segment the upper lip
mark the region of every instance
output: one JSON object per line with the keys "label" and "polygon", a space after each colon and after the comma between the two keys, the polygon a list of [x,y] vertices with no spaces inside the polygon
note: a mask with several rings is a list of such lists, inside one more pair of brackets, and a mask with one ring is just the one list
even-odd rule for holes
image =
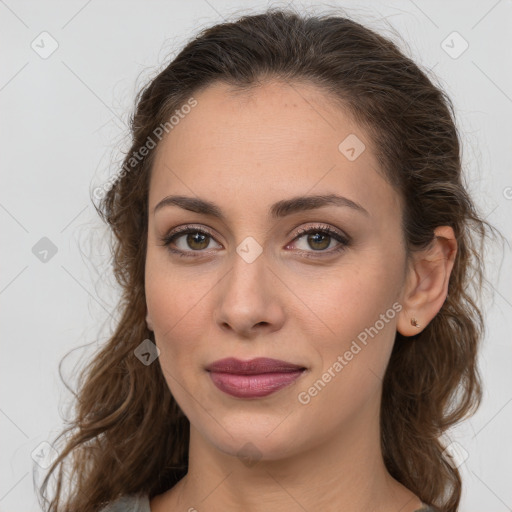
{"label": "upper lip", "polygon": [[296,371],[305,369],[305,367],[284,361],[268,358],[257,358],[245,361],[230,357],[216,361],[206,367],[206,371],[246,375],[270,373],[279,373]]}

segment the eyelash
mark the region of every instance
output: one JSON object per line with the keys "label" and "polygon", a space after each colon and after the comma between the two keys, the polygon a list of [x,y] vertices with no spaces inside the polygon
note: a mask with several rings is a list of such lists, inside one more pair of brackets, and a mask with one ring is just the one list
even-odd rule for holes
{"label": "eyelash", "polygon": [[[292,243],[306,235],[311,234],[324,234],[334,239],[340,243],[336,249],[315,251],[307,251],[299,250],[298,252],[307,257],[312,258],[317,258],[338,253],[344,250],[349,246],[351,241],[349,237],[343,235],[326,226],[319,225],[311,227],[299,229],[291,243]],[[171,248],[170,244],[178,238],[186,234],[203,234],[215,239],[209,231],[192,226],[187,225],[176,229],[176,230],[161,238],[162,246],[166,246],[171,253],[176,254],[181,257],[188,257],[195,258],[200,256],[198,255],[206,250],[195,250],[185,251]],[[311,252],[320,254],[317,257],[310,254]]]}

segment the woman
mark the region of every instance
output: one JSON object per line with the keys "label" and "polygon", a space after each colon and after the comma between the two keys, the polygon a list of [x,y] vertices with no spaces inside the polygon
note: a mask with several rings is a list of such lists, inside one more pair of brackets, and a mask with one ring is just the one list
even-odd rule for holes
{"label": "woman", "polygon": [[336,16],[308,17],[280,9],[208,28],[188,44],[174,60],[140,92],[132,125],[133,146],[118,174],[94,196],[103,198],[97,210],[115,234],[114,272],[123,289],[120,324],[84,374],[73,432],[50,471],[69,460],[76,486],[64,506],[59,473],[57,494],[47,510],[97,511],[244,510],[456,511],[461,498],[461,478],[451,449],[439,440],[444,431],[475,410],[482,396],[476,356],[483,326],[480,310],[468,291],[471,284],[481,285],[482,269],[478,248],[490,226],[478,215],[462,181],[459,143],[450,100],[392,42],[351,20]]}

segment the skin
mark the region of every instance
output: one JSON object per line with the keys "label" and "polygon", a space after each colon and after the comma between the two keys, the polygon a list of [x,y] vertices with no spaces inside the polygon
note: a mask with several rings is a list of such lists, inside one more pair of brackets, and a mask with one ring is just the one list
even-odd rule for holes
{"label": "skin", "polygon": [[[145,279],[148,327],[154,331],[160,362],[168,386],[191,424],[189,472],[175,487],[151,500],[151,511],[284,511],[329,510],[413,512],[421,507],[420,499],[390,476],[384,465],[380,448],[379,412],[382,381],[397,331],[408,337],[422,331],[444,303],[457,246],[451,227],[439,226],[433,246],[407,260],[401,225],[401,198],[380,173],[370,137],[322,91],[311,85],[271,82],[237,94],[226,85],[218,82],[194,96],[199,104],[159,143],[150,183],[148,238]],[[214,386],[204,366],[229,356],[244,360],[267,356],[302,365],[308,370],[291,385],[261,399],[242,399],[229,396]],[[349,348],[360,332],[376,323],[396,302],[402,307],[307,405],[299,402],[298,394],[309,389]],[[339,194],[363,206],[367,214],[348,207],[328,206],[275,219],[267,214],[272,203],[300,195]],[[152,211],[168,195],[198,197],[215,203],[225,215],[224,221],[172,205]],[[211,231],[212,236],[195,244],[183,234],[169,246],[196,254],[196,258],[178,257],[161,240],[176,227],[188,224]],[[352,241],[340,252],[331,252],[341,243],[330,237],[322,246],[296,230],[319,225],[347,234]],[[337,147],[350,134],[356,134],[367,148],[352,162]],[[235,249],[250,235],[263,250],[250,264]],[[411,316],[417,319],[420,328],[411,325]]]}

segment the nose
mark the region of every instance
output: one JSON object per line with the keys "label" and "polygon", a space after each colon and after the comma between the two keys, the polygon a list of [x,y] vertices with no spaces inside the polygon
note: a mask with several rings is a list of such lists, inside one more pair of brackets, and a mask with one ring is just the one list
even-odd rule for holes
{"label": "nose", "polygon": [[280,292],[280,287],[275,284],[280,282],[276,276],[275,272],[269,265],[264,253],[260,254],[254,261],[250,262],[237,253],[233,258],[233,265],[219,284],[215,291],[217,304],[214,310],[214,320],[221,329],[232,334],[238,338],[251,339],[264,334],[268,335],[280,329],[284,323],[285,313]]}

